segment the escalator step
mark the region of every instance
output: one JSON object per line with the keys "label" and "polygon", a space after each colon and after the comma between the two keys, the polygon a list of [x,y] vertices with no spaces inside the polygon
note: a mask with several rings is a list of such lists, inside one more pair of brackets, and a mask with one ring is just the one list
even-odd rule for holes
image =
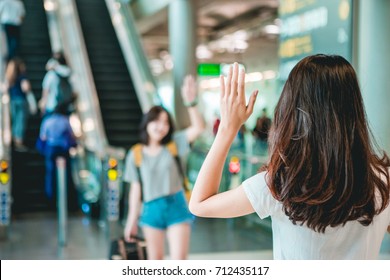
{"label": "escalator step", "polygon": [[[35,142],[39,133],[41,118],[38,116],[30,116],[28,122],[25,134],[25,145],[31,149],[26,152],[12,151],[12,172],[13,182],[12,186],[13,198],[13,203],[12,208],[19,212],[40,211],[44,211],[49,209],[43,190],[44,188],[44,182],[45,170],[43,157],[34,150]],[[41,87],[43,78],[45,74],[45,65],[51,54],[51,48],[46,16],[43,5],[43,1],[29,1],[25,0],[26,16],[23,24],[21,28],[21,33],[20,56],[24,59],[27,69],[27,75],[30,80],[33,91],[36,97],[40,97],[42,89]]]}
{"label": "escalator step", "polygon": [[[125,147],[131,147],[138,139],[133,136],[135,127],[137,132],[142,115],[142,111],[129,73],[105,3],[102,1],[91,1],[77,0],[76,3],[80,19],[82,29],[98,95],[103,121],[105,125],[107,137],[110,144]],[[115,129],[110,129],[115,124]]]}

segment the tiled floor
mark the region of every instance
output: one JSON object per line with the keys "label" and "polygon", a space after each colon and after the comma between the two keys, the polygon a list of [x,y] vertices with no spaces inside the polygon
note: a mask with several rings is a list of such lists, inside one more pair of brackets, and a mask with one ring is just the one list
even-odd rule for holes
{"label": "tiled floor", "polygon": [[[92,260],[107,259],[110,236],[109,230],[105,227],[98,226],[97,222],[80,214],[71,216],[68,222],[68,242],[66,247],[60,247],[57,243],[57,221],[55,213],[37,213],[20,215],[14,218],[12,225],[9,229],[8,240],[0,240],[0,259],[32,260],[37,259],[45,260],[68,259],[88,259]],[[272,259],[272,234],[268,228],[249,221],[253,221],[253,219],[242,218],[225,220],[221,219],[208,219],[196,218],[193,227],[189,259],[227,259]],[[380,259],[390,259],[390,234],[386,234],[381,250]],[[111,226],[111,237],[120,234],[121,226],[117,223]]]}
{"label": "tiled floor", "polygon": [[[68,241],[66,247],[59,247],[57,243],[57,220],[54,213],[37,213],[15,217],[9,230],[8,239],[0,241],[0,259],[42,259],[46,260],[57,259],[107,259],[110,235],[106,227],[99,227],[97,222],[80,215],[70,217],[68,223]],[[272,259],[272,237],[270,231],[254,224],[250,224],[243,218],[233,220],[211,219],[196,218],[193,227],[189,259]],[[119,224],[111,226],[111,237],[120,234],[121,228]]]}

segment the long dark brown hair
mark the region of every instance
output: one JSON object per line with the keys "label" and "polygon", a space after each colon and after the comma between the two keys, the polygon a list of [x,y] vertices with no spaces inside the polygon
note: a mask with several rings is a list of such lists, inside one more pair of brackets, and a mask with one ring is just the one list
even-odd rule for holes
{"label": "long dark brown hair", "polygon": [[25,64],[21,58],[15,57],[9,61],[6,68],[5,77],[7,81],[9,86],[14,86],[17,80],[20,75],[25,74],[26,70],[26,68]]}
{"label": "long dark brown hair", "polygon": [[305,57],[293,68],[286,82],[275,110],[273,125],[270,134],[270,160],[266,167],[268,184],[274,197],[282,203],[286,214],[294,224],[304,224],[315,231],[322,232],[329,226],[333,227],[343,225],[348,221],[358,220],[364,226],[371,224],[375,215],[384,210],[388,204],[390,187],[388,168],[390,164],[388,156],[383,152],[383,157],[378,157],[371,142],[362,98],[356,74],[350,63],[341,56],[319,55]]}

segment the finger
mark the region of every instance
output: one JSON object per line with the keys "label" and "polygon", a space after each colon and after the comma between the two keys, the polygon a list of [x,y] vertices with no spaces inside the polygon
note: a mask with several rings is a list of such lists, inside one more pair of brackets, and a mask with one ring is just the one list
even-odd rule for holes
{"label": "finger", "polygon": [[192,102],[193,101],[197,98],[198,92],[197,83],[195,77],[191,75],[190,77],[189,88],[189,96],[190,94],[189,99],[190,97]]}
{"label": "finger", "polygon": [[225,96],[225,85],[224,76],[222,75],[220,75],[220,84],[221,92],[220,96],[222,100]]}
{"label": "finger", "polygon": [[242,103],[242,104],[246,104],[245,95],[245,70],[243,69],[242,68],[239,74],[238,87],[238,96]]}
{"label": "finger", "polygon": [[258,92],[258,90],[257,90],[253,92],[249,100],[248,105],[246,111],[247,118],[253,113],[254,105],[257,98]]}
{"label": "finger", "polygon": [[231,84],[232,74],[233,70],[231,65],[229,68],[228,75],[226,80],[225,89],[225,97],[228,97],[230,94]]}
{"label": "finger", "polygon": [[188,75],[186,76],[185,76],[182,86],[182,95],[185,97],[187,97],[188,93],[189,83],[189,75]]}
{"label": "finger", "polygon": [[193,76],[191,75],[189,75],[188,79],[189,81],[189,83],[192,87],[195,83],[195,80]]}
{"label": "finger", "polygon": [[191,74],[189,77],[189,88],[192,94],[194,94],[196,90],[196,84],[195,79]]}
{"label": "finger", "polygon": [[235,61],[233,68],[233,75],[231,81],[231,85],[230,94],[231,96],[235,96],[237,94],[238,78],[238,65]]}

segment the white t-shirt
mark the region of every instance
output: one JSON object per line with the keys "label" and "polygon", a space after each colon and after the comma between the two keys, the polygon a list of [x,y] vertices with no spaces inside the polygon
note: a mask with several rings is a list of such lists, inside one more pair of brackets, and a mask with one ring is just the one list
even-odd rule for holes
{"label": "white t-shirt", "polygon": [[18,0],[4,0],[0,1],[0,23],[3,24],[9,24],[18,26],[21,25],[23,17],[25,16],[25,10],[23,2]]}
{"label": "white t-shirt", "polygon": [[333,228],[327,227],[324,233],[319,233],[314,231],[303,225],[294,225],[285,214],[282,208],[282,204],[273,197],[270,192],[265,180],[265,176],[266,172],[262,172],[244,181],[243,184],[244,190],[253,208],[261,219],[271,216],[272,221],[273,239],[273,249],[274,259],[350,259],[377,259],[379,255],[380,247],[388,226],[390,225],[390,206],[374,218],[373,222],[368,226],[362,226],[359,222],[355,221],[347,222],[345,226],[340,226]]}
{"label": "white t-shirt", "polygon": [[59,77],[58,76],[54,70],[49,70],[44,77],[42,84],[43,89],[48,91],[47,101],[45,110],[47,111],[45,112],[53,112],[57,104],[57,89],[59,81]]}
{"label": "white t-shirt", "polygon": [[60,79],[59,75],[61,76],[69,79],[71,74],[71,70],[68,66],[64,65],[58,65],[53,69],[49,70],[45,75],[42,84],[42,89],[48,91],[47,101],[45,109],[47,113],[53,112],[55,108],[57,105],[58,85],[60,81]]}

